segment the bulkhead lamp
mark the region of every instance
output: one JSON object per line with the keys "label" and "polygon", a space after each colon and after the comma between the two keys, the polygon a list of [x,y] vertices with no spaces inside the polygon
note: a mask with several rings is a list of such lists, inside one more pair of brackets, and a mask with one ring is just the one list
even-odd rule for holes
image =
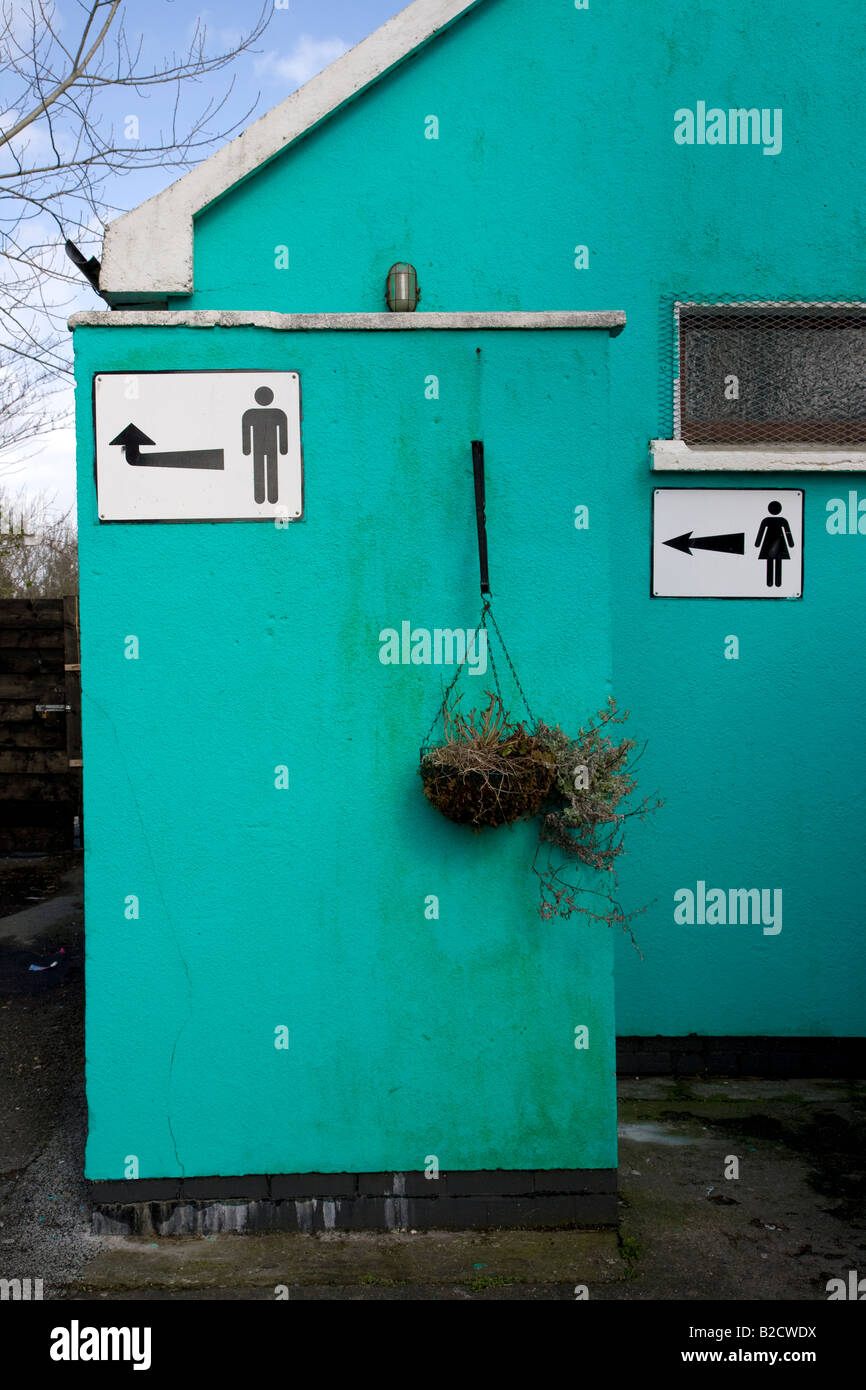
{"label": "bulkhead lamp", "polygon": [[393,312],[412,312],[416,309],[420,296],[417,280],[417,273],[414,267],[407,263],[395,263],[388,273],[386,285],[386,298],[389,310]]}

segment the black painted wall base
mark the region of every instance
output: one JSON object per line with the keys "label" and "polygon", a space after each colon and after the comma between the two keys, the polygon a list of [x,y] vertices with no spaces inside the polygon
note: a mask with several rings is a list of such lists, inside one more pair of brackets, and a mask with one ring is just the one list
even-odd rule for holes
{"label": "black painted wall base", "polygon": [[[161,1235],[251,1231],[393,1230],[521,1228],[587,1228],[617,1225],[616,1170],[455,1171],[431,1180],[420,1173],[270,1175],[90,1182],[94,1230],[101,1233]],[[866,1076],[866,1037],[816,1038],[694,1035],[684,1037],[646,1036],[619,1037],[617,1041],[617,1072],[624,1076],[723,1076],[852,1078]]]}
{"label": "black painted wall base", "polygon": [[439,1179],[427,1179],[423,1173],[267,1175],[159,1180],[99,1181],[89,1183],[95,1232],[101,1234],[173,1235],[278,1231],[309,1233],[327,1230],[463,1230],[501,1228],[589,1228],[617,1225],[616,1170],[465,1171],[440,1174]]}
{"label": "black painted wall base", "polygon": [[866,1037],[829,1038],[753,1036],[710,1036],[693,1034],[686,1036],[622,1036],[617,1038],[617,1071],[619,1075],[654,1076],[658,1075],[689,1076],[700,1075],[774,1077],[822,1077],[838,1079],[866,1076]]}

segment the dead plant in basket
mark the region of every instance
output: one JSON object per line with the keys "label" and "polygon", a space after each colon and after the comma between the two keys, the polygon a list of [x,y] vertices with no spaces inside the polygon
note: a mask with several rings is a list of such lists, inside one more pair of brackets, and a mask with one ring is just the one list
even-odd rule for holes
{"label": "dead plant in basket", "polygon": [[[613,696],[571,739],[560,727],[539,723],[535,734],[554,757],[555,773],[540,819],[539,845],[532,865],[540,881],[540,914],[547,919],[580,913],[592,920],[621,925],[637,948],[631,928],[632,919],[645,913],[649,904],[626,913],[617,899],[617,860],[623,852],[625,822],[634,816],[642,820],[664,804],[659,798],[648,797],[623,810],[636,787],[631,754],[638,744],[631,738],[617,738],[612,729],[628,720],[628,711],[620,714]],[[600,888],[582,883],[575,869],[565,873],[569,859],[608,876]],[[586,895],[597,898],[597,911],[580,899]]]}
{"label": "dead plant in basket", "polygon": [[[628,811],[620,808],[636,786],[628,764],[635,740],[611,737],[611,727],[626,721],[629,712],[619,715],[613,698],[572,738],[559,727],[539,722],[532,729],[511,719],[498,693],[488,692],[488,705],[465,716],[458,696],[444,704],[445,742],[422,751],[420,771],[426,797],[450,820],[478,828],[540,817],[540,836],[532,866],[540,881],[540,915],[546,919],[580,913],[592,920],[621,925],[634,942],[630,924],[646,907],[625,913],[616,898],[616,861],[623,850],[623,823],[633,815],[643,819],[663,803],[646,799]],[[592,887],[563,872],[568,859],[609,876],[603,887]],[[598,911],[578,900],[587,894],[597,898]]]}
{"label": "dead plant in basket", "polygon": [[554,779],[555,759],[542,738],[526,729],[525,724],[511,722],[499,695],[488,691],[488,704],[482,711],[474,710],[466,717],[460,709],[461,695],[444,706],[445,742],[423,751],[420,769],[426,796],[449,820],[478,827],[508,824],[537,815]]}

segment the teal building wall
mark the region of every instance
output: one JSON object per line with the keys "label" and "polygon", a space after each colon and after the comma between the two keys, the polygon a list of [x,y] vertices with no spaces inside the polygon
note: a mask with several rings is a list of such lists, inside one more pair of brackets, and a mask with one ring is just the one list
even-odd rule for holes
{"label": "teal building wall", "polygon": [[[480,611],[470,440],[485,439],[491,565],[498,573],[496,615],[537,710],[592,710],[610,689],[609,582],[588,556],[576,567],[568,528],[549,534],[549,505],[571,465],[570,428],[577,382],[588,445],[582,475],[598,531],[606,529],[608,353],[617,347],[606,331],[349,333],[99,327],[77,329],[79,457],[93,459],[90,389],[95,372],[256,367],[300,372],[304,410],[305,520],[295,523],[99,524],[92,473],[82,466],[79,504],[86,822],[88,1177],[122,1178],[131,1155],[141,1177],[239,1173],[420,1171],[433,1154],[443,1170],[605,1168],[615,1165],[613,939],[603,923],[568,929],[542,920],[532,863],[538,831],[527,824],[478,834],[447,822],[423,797],[417,759],[454,666],[382,664],[384,629],[475,627]],[[464,705],[485,704],[491,666],[460,678]],[[591,595],[583,645],[568,640],[575,610]],[[440,401],[426,399],[425,380],[439,376]],[[289,1050],[275,1047],[277,1028],[289,1028]],[[575,1046],[578,1027],[587,1027],[589,1047]]]}
{"label": "teal building wall", "polygon": [[[424,309],[625,309],[629,325],[612,352],[609,499],[615,515],[611,602],[614,691],[642,742],[641,787],[666,798],[664,811],[631,829],[621,880],[625,905],[653,904],[638,924],[643,963],[626,940],[618,942],[617,1030],[624,1034],[860,1035],[864,1032],[862,904],[866,890],[862,835],[866,805],[866,739],[861,727],[864,650],[855,626],[866,595],[866,535],[828,532],[828,503],[855,490],[866,501],[866,479],[855,475],[652,475],[647,441],[671,435],[671,337],[661,315],[670,298],[737,295],[770,299],[865,298],[866,209],[853,192],[862,182],[864,14],[857,0],[836,0],[830,13],[805,0],[633,4],[487,0],[427,48],[197,220],[194,295],[177,306],[315,311],[381,309],[383,272],[398,258],[417,265]],[[805,487],[805,573],[802,602],[649,600],[649,547],[653,486]],[[753,926],[679,926],[674,920],[674,892],[702,881],[710,887],[783,889],[783,929],[774,937]],[[772,156],[760,146],[677,144],[675,113],[698,103],[782,111],[780,152]],[[570,462],[550,505],[546,539],[570,528],[574,505],[587,501],[579,387],[563,424],[572,435]],[[565,578],[608,562],[603,532],[574,530]],[[573,613],[571,637],[587,660],[586,603]],[[289,270],[273,269],[277,243],[290,247]],[[740,638],[739,660],[723,657],[728,635]],[[428,116],[439,118],[438,140],[426,139]],[[588,266],[575,268],[577,246],[588,248]]]}
{"label": "teal building wall", "polygon": [[[386,269],[398,259],[418,266],[423,311],[625,309],[625,332],[280,334],[260,329],[84,328],[76,330],[87,846],[90,1176],[122,1176],[123,1155],[143,1150],[140,1174],[419,1167],[430,1152],[452,1167],[606,1166],[612,1161],[610,953],[616,951],[616,1029],[621,1034],[862,1034],[865,749],[860,712],[864,657],[857,616],[866,597],[866,536],[828,531],[828,503],[866,485],[857,475],[653,475],[647,442],[670,434],[671,345],[661,306],[698,295],[821,300],[863,295],[861,166],[863,14],[855,0],[837,0],[831,17],[805,0],[655,5],[487,0],[404,64],[196,219],[194,292],[171,308],[341,312],[381,310]],[[468,839],[423,803],[414,764],[440,688],[435,669],[382,667],[377,633],[405,618],[428,627],[472,624],[477,588],[468,439],[487,444],[492,583],[497,611],[540,709],[577,724],[612,691],[642,743],[640,790],[666,798],[660,813],[630,826],[619,891],[625,907],[649,906],[634,926],[644,959],[604,928],[536,917],[528,826]],[[259,525],[99,525],[95,517],[90,406],[93,373],[182,367],[297,369],[302,377],[308,515],[286,532]],[[650,599],[651,488],[701,485],[805,488],[805,597],[791,602]],[[697,104],[782,110],[782,148],[676,144],[674,112]],[[678,924],[674,894],[697,886],[783,890],[783,929]],[[277,1053],[267,1035],[281,1022],[291,1027],[291,1051]],[[569,1035],[586,1022],[599,1046],[578,1054]],[[122,901],[141,891],[142,919],[125,922]],[[273,766],[291,767],[291,791],[273,791]],[[124,660],[124,634],[140,634],[142,659]],[[423,918],[428,893],[443,902],[438,923]],[[428,374],[441,376],[439,402],[423,395]],[[574,528],[577,505],[590,506],[589,528]],[[739,637],[739,660],[724,658],[728,636]]]}

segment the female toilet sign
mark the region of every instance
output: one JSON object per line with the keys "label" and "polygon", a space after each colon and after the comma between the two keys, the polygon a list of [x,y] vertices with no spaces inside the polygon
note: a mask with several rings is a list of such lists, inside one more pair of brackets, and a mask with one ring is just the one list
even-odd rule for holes
{"label": "female toilet sign", "polygon": [[658,488],[653,491],[652,597],[749,598],[801,598],[803,590],[803,491],[794,489]]}
{"label": "female toilet sign", "polygon": [[100,521],[134,521],[299,520],[303,513],[300,383],[297,372],[237,371],[105,372],[94,378],[97,504]]}
{"label": "female toilet sign", "polygon": [[780,515],[782,511],[782,503],[775,499],[768,503],[768,515],[762,522],[755,542],[756,546],[761,545],[759,559],[765,559],[767,566],[766,587],[782,587],[782,561],[791,558],[788,546],[794,544],[791,529],[785,517]]}

